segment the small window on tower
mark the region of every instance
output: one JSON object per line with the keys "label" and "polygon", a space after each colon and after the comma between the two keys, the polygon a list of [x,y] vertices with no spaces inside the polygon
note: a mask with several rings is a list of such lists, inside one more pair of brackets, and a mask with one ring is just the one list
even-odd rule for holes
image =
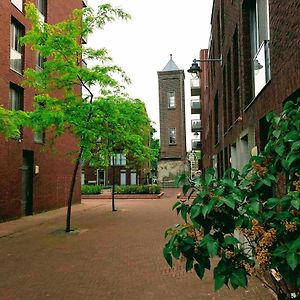
{"label": "small window on tower", "polygon": [[168,108],[175,108],[175,92],[168,92],[167,96],[168,100]]}
{"label": "small window on tower", "polygon": [[170,128],[169,131],[169,144],[171,145],[175,145],[176,143],[176,128]]}

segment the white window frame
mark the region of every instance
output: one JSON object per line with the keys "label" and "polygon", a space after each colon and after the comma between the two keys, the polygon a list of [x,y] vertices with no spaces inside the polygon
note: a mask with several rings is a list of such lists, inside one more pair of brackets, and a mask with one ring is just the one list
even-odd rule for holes
{"label": "white window frame", "polygon": [[[120,166],[125,166],[126,164],[126,154],[122,153],[116,153],[111,156],[111,165]],[[114,158],[114,162],[113,160]]]}
{"label": "white window frame", "polygon": [[11,2],[16,8],[22,12],[23,12],[23,0],[11,0]]}
{"label": "white window frame", "polygon": [[21,74],[22,72],[23,66],[23,62],[22,47],[20,44],[20,39],[24,34],[24,28],[21,24],[16,21],[12,20],[11,22],[10,29],[10,68],[15,71]]}

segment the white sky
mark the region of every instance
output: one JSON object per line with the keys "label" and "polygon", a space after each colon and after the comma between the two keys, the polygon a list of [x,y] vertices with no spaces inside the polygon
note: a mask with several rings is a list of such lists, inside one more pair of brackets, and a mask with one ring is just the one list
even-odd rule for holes
{"label": "white sky", "polygon": [[95,32],[88,40],[88,45],[97,48],[105,47],[115,63],[121,67],[132,80],[132,84],[128,87],[127,91],[132,98],[139,98],[146,103],[147,112],[151,120],[156,123],[155,127],[159,134],[158,84],[157,71],[161,71],[169,60],[171,54],[173,54],[173,60],[180,69],[185,69],[185,86],[187,145],[187,150],[191,149],[190,114],[190,74],[186,71],[190,66],[194,58],[199,58],[199,49],[208,48],[211,12],[213,0],[187,0],[183,1],[177,0],[109,0],[105,1],[97,0],[89,0],[88,4],[94,8],[103,3],[110,3],[114,6],[123,8],[133,18],[128,21],[119,21],[106,25],[104,30]]}

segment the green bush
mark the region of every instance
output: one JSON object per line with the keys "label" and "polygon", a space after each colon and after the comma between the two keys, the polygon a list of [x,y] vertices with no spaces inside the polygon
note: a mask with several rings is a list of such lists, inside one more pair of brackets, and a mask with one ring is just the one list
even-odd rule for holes
{"label": "green bush", "polygon": [[115,193],[118,194],[159,194],[161,190],[160,187],[161,186],[155,185],[123,185],[121,186],[116,186]]}
{"label": "green bush", "polygon": [[82,185],[81,190],[81,194],[100,194],[102,191],[102,186],[96,185]]}

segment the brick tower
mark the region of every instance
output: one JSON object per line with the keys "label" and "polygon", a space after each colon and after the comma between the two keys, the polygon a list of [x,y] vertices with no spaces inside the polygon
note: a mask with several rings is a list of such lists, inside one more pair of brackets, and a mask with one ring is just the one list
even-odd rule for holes
{"label": "brick tower", "polygon": [[180,70],[173,61],[171,53],[169,61],[162,71],[158,71],[159,93],[160,132],[160,160],[158,166],[158,181],[165,186],[170,185],[172,186],[177,175],[185,172],[186,167],[186,139],[185,116],[184,76],[184,70]]}

